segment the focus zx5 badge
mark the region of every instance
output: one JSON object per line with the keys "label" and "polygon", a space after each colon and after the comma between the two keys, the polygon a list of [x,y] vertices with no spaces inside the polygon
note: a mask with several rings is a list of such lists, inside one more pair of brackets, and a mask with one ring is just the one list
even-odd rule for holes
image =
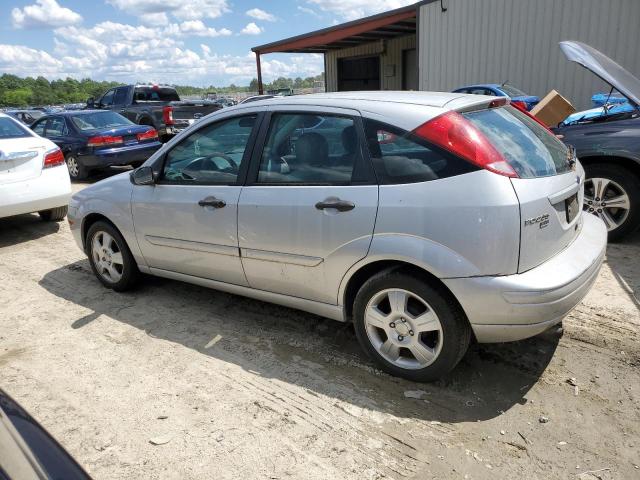
{"label": "focus zx5 badge", "polygon": [[549,214],[544,214],[534,218],[526,219],[524,223],[525,227],[526,227],[534,225],[538,225],[540,229],[547,227],[549,224]]}

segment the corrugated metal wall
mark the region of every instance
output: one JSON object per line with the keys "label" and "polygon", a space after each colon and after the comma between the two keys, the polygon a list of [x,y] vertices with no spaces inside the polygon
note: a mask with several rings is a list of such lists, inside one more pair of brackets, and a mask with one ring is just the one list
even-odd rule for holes
{"label": "corrugated metal wall", "polygon": [[[329,92],[337,91],[338,63],[338,58],[377,55],[381,55],[381,82],[383,90],[400,90],[402,87],[402,50],[415,48],[416,44],[416,35],[410,35],[387,40],[385,45],[380,41],[340,50],[336,50],[327,52],[325,57],[326,61],[326,91]],[[395,65],[395,74],[392,76],[385,76],[385,65]]]}
{"label": "corrugated metal wall", "polygon": [[420,89],[446,91],[471,83],[500,83],[506,80],[527,93],[543,96],[554,87],[580,109],[590,106],[590,96],[597,91],[608,91],[609,87],[589,72],[565,59],[558,46],[560,40],[579,40],[593,46],[612,58],[634,74],[640,77],[640,0],[445,0],[446,12],[442,12],[439,1],[422,5],[419,14],[419,51]]}

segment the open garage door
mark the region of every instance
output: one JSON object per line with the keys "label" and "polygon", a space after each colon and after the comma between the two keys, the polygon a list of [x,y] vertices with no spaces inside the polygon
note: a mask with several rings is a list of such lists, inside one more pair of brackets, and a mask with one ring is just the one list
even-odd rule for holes
{"label": "open garage door", "polygon": [[380,90],[381,85],[380,76],[380,56],[372,56],[370,57],[348,58],[338,59],[338,91],[378,90]]}

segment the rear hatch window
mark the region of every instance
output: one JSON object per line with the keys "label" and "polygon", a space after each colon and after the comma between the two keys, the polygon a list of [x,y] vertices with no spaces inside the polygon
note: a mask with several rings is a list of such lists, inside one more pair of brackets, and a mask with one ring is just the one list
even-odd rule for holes
{"label": "rear hatch window", "polygon": [[530,117],[514,107],[507,106],[502,108],[497,108],[467,113],[463,115],[486,136],[516,172],[520,178],[529,178],[546,177],[566,173],[572,169],[568,159],[568,148],[556,137]]}

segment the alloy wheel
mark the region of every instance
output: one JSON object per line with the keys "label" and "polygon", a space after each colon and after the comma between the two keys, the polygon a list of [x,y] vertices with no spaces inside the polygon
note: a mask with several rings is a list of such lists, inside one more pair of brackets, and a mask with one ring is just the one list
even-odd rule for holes
{"label": "alloy wheel", "polygon": [[378,353],[387,361],[403,369],[422,369],[432,364],[439,356],[443,343],[443,332],[441,323],[437,315],[427,302],[412,292],[402,289],[388,289],[379,292],[373,296],[367,305],[364,318],[367,335],[371,343]]}
{"label": "alloy wheel", "polygon": [[122,279],[124,269],[122,252],[114,238],[104,231],[98,231],[93,237],[91,245],[91,252],[95,267],[100,276],[107,281],[111,283],[116,283]]}
{"label": "alloy wheel", "polygon": [[608,231],[614,230],[622,225],[626,220],[629,215],[631,206],[630,199],[626,191],[616,182],[610,179],[604,178],[588,178],[585,182],[585,190],[583,207],[585,211],[596,215],[602,219],[607,227]]}
{"label": "alloy wheel", "polygon": [[69,173],[71,177],[75,178],[78,176],[79,172],[79,166],[77,161],[74,156],[69,156],[66,160],[67,165]]}

